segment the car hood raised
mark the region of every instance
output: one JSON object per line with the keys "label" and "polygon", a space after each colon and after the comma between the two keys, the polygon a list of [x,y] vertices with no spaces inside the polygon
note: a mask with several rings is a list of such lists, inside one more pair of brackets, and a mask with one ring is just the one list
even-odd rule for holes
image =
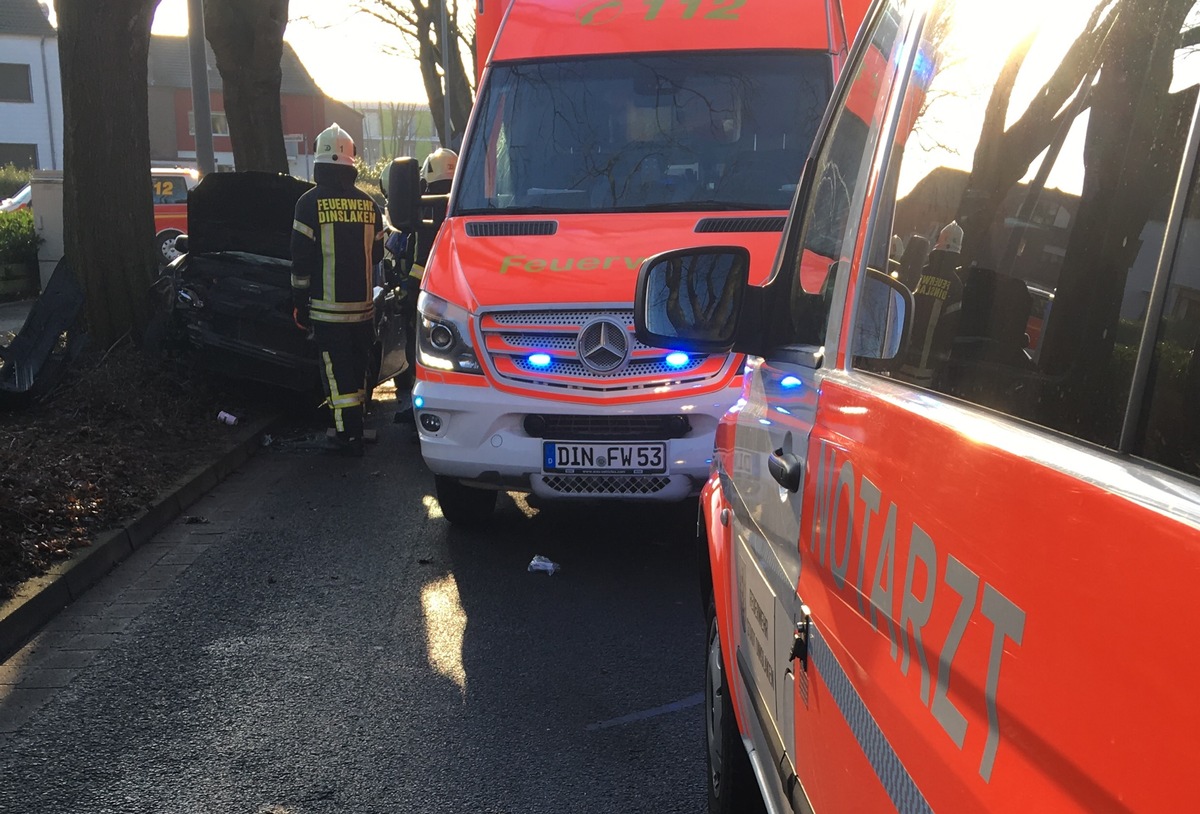
{"label": "car hood raised", "polygon": [[237,251],[289,260],[290,256],[290,241],[296,201],[314,185],[291,176],[259,172],[209,173],[188,194],[188,252],[194,254],[208,254],[226,251]]}

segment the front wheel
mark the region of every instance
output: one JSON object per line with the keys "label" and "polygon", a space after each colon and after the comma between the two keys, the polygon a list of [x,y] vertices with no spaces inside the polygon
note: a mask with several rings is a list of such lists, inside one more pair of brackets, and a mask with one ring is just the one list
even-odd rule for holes
{"label": "front wheel", "polygon": [[437,499],[446,520],[455,525],[473,528],[483,527],[494,512],[497,496],[496,490],[478,488],[467,486],[452,478],[441,476],[435,476],[435,482]]}
{"label": "front wheel", "polygon": [[730,695],[731,690],[725,679],[723,658],[714,602],[710,602],[708,608],[708,641],[706,665],[705,698],[707,762],[709,779],[708,788],[708,809],[711,814],[755,814],[765,811],[765,805],[738,729]]}

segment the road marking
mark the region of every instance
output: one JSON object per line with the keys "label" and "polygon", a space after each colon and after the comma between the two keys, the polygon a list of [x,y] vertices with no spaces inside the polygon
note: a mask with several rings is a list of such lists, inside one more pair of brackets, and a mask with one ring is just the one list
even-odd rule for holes
{"label": "road marking", "polygon": [[651,718],[699,705],[704,702],[704,693],[698,693],[675,702],[639,712],[632,713],[627,715],[601,722],[587,725],[586,730],[593,731],[618,726]]}

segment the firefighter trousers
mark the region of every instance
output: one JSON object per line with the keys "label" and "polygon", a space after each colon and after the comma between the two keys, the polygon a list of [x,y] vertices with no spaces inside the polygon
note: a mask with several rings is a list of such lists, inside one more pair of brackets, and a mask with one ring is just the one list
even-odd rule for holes
{"label": "firefighter trousers", "polygon": [[349,440],[362,438],[367,385],[366,377],[375,334],[373,321],[349,323],[325,323],[313,320],[314,336],[319,352],[322,378],[339,438]]}

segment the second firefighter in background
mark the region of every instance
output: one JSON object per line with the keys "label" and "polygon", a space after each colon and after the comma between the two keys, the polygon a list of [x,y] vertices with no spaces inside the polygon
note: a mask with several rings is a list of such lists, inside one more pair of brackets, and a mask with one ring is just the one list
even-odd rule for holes
{"label": "second firefighter in background", "polygon": [[383,216],[375,201],[355,186],[357,171],[354,166],[355,146],[352,137],[335,123],[317,136],[314,163],[315,187],[304,194],[296,204],[291,243],[294,314],[297,325],[306,330],[311,326],[319,352],[323,378],[337,436],[335,450],[354,456],[363,455],[364,413],[368,384],[366,378],[371,350],[375,339],[373,296],[374,270],[382,258]]}

